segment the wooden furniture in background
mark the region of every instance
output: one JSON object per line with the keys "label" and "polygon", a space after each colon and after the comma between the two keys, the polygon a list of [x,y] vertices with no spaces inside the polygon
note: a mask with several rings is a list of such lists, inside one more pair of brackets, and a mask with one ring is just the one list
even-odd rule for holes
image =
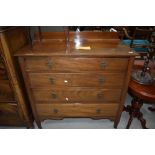
{"label": "wooden furniture in background", "polygon": [[[122,111],[125,98],[130,78],[130,74],[135,55],[128,47],[120,45],[120,41],[117,33],[105,32],[72,32],[68,33],[66,32],[52,32],[39,34],[35,34],[35,38],[32,49],[29,44],[16,52],[15,54],[18,58],[21,69],[27,90],[31,103],[32,108],[35,119],[39,128],[41,128],[41,121],[48,119],[62,119],[68,117],[87,117],[95,119],[100,119],[104,118],[114,120],[114,127],[116,128],[119,122]],[[81,50],[84,48],[91,50]]]}
{"label": "wooden furniture in background", "polygon": [[[129,128],[134,117],[139,119],[141,123],[142,127],[142,128],[146,129],[146,121],[143,117],[143,115],[141,111],[140,110],[143,104],[143,103],[154,104],[155,102],[155,80],[154,83],[151,85],[143,85],[136,82],[132,80],[131,80],[129,84],[129,92],[133,97],[132,103],[123,109],[127,112],[129,112],[130,117],[127,125],[126,128]],[[143,67],[144,61],[136,60],[134,65],[134,69],[139,69]],[[149,68],[150,66],[150,71],[154,76],[155,78],[155,66],[150,61]]]}
{"label": "wooden furniture in background", "polygon": [[[130,27],[126,28],[124,27],[122,28],[124,32],[124,38],[122,41],[123,44],[128,46],[132,48],[133,49],[138,53],[139,53],[140,57],[140,58],[144,59],[144,55],[145,57],[149,51],[150,53],[150,50],[148,50],[154,46],[153,43],[154,42],[153,39],[153,32],[155,32],[155,28],[154,27],[150,27],[144,26],[146,27],[141,26],[139,27]],[[128,33],[128,29],[130,29],[130,34]],[[125,38],[126,36],[127,38],[126,40]]]}
{"label": "wooden furniture in background", "polygon": [[34,127],[33,126],[33,122],[32,115],[28,101],[26,97],[23,92],[24,92],[23,88],[21,84],[21,78],[17,72],[17,68],[16,63],[13,57],[14,52],[23,46],[28,43],[28,38],[27,29],[23,27],[7,27],[9,28],[1,29],[0,34],[0,125],[5,125],[24,126],[28,128]]}

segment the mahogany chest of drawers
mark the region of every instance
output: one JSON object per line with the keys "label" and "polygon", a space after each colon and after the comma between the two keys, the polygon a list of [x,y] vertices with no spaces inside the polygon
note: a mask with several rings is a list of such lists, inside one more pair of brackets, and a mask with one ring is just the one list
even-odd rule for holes
{"label": "mahogany chest of drawers", "polygon": [[95,119],[110,119],[114,121],[114,127],[116,128],[120,119],[126,94],[132,66],[135,54],[128,48],[119,44],[117,33],[101,32],[70,32],[67,40],[63,32],[53,32],[49,33],[43,33],[41,42],[36,34],[32,48],[28,45],[21,49],[15,54],[18,58],[21,69],[33,111],[35,119],[39,128],[41,128],[41,121],[48,119],[62,119],[68,117],[87,117]]}

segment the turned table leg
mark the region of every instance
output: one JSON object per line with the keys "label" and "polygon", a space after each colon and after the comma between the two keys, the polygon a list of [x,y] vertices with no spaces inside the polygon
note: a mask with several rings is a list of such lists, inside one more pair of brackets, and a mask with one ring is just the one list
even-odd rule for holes
{"label": "turned table leg", "polygon": [[129,128],[133,119],[133,114],[131,114],[129,120],[128,121],[128,125],[127,123],[126,129],[130,129]]}
{"label": "turned table leg", "polygon": [[132,122],[133,118],[134,118],[136,117],[141,123],[143,129],[147,129],[146,126],[146,122],[144,118],[143,119],[143,115],[140,111],[141,108],[143,104],[143,101],[135,97],[134,97],[131,103],[131,105],[129,105],[126,107],[124,107],[124,111],[129,112],[130,117],[128,121],[128,123],[126,127],[127,129],[131,127],[130,126]]}
{"label": "turned table leg", "polygon": [[143,129],[147,129],[146,125],[146,121],[143,117],[143,114],[140,112],[138,116],[138,118],[140,121]]}

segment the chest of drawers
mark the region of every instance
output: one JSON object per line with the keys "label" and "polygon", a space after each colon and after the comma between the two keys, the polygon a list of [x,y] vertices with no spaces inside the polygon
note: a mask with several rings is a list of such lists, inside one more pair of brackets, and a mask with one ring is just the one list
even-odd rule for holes
{"label": "chest of drawers", "polygon": [[[130,78],[130,74],[135,54],[129,49],[123,46],[119,45],[119,40],[117,37],[117,33],[113,33],[99,32],[98,33],[90,32],[70,33],[69,47],[67,46],[62,33],[43,33],[43,39],[41,42],[36,39],[31,49],[27,46],[16,53],[18,57],[19,62],[31,103],[36,122],[39,128],[41,128],[41,121],[48,119],[62,119],[68,117],[87,117],[95,119],[99,119],[104,118],[113,120],[115,129],[117,127],[121,114],[127,89],[128,83]],[[84,50],[76,49],[76,45],[77,35],[82,47],[83,46],[90,46],[91,50]]]}
{"label": "chest of drawers", "polygon": [[12,55],[14,51],[22,47],[27,41],[25,34],[26,30],[23,26],[23,28],[19,27],[11,27],[13,28],[1,29],[0,32],[0,125],[7,126],[21,126],[29,128],[33,128],[33,120],[32,113],[30,109],[29,103],[23,91],[23,87],[22,87],[19,74],[17,73],[17,69],[15,64],[15,60],[14,60]]}

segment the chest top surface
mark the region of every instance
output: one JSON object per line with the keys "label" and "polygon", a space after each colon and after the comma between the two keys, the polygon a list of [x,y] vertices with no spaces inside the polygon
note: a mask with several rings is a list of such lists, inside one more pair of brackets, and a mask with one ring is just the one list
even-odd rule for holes
{"label": "chest top surface", "polygon": [[42,38],[40,42],[39,38],[39,34],[35,34],[34,40],[33,42],[33,46],[28,45],[23,47],[15,53],[15,56],[86,56],[90,57],[92,56],[117,57],[128,57],[137,55],[128,47],[121,44],[117,33],[113,32],[71,32],[66,36],[64,32],[45,32],[42,34]]}

